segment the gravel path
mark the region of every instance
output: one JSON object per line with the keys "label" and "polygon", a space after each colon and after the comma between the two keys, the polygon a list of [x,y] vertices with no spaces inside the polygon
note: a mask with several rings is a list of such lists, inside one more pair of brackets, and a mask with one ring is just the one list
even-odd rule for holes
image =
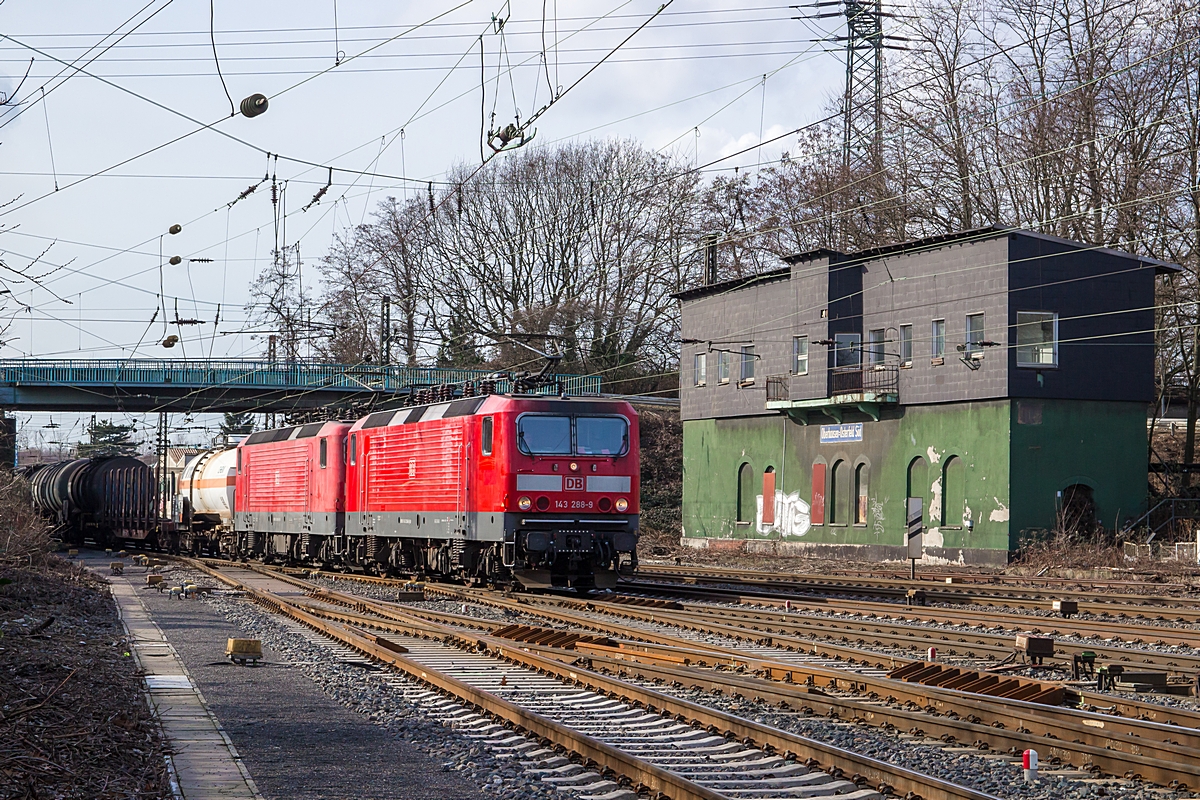
{"label": "gravel path", "polygon": [[[247,635],[226,618],[226,609],[247,604],[219,594],[204,602],[172,600],[167,595],[144,590],[141,595],[156,620],[179,653],[210,706],[239,751],[249,771],[266,799],[313,800],[352,797],[368,800],[436,800],[484,797],[472,775],[454,772],[439,756],[436,740],[418,728],[409,730],[400,719],[386,734],[373,719],[355,711],[353,700],[369,696],[376,680],[364,675],[362,668],[337,667],[334,696],[327,687],[310,680],[311,661],[280,647],[280,641],[264,641],[265,666],[242,668],[224,659],[225,638]],[[206,576],[196,579],[200,585],[212,585],[214,581]]]}

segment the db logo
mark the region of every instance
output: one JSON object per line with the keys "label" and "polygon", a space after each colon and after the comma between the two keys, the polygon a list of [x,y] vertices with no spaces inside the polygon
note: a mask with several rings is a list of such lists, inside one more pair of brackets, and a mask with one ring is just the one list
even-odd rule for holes
{"label": "db logo", "polygon": [[584,491],[584,477],[565,477],[565,491]]}

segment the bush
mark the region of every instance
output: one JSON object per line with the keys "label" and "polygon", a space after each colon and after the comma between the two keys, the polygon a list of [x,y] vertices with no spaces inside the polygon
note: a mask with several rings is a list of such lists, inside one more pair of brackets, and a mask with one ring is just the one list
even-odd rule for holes
{"label": "bush", "polygon": [[0,564],[42,564],[56,544],[47,521],[34,507],[29,483],[21,477],[0,473]]}

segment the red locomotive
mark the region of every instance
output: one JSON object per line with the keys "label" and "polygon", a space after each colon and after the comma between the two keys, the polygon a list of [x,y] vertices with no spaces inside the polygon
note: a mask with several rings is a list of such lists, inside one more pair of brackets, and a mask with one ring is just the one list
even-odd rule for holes
{"label": "red locomotive", "polygon": [[233,528],[237,533],[236,551],[244,554],[277,555],[296,560],[331,559],[336,555],[337,537],[344,536],[345,496],[345,467],[343,452],[346,433],[351,426],[344,422],[318,422],[305,425],[253,433],[236,448],[236,475],[234,497]]}
{"label": "red locomotive", "polygon": [[254,433],[238,446],[231,550],[240,555],[346,565],[382,571],[392,570],[483,582],[515,580],[526,586],[613,587],[622,554],[636,565],[639,485],[637,416],[631,405],[623,401],[491,394],[373,413],[351,424],[327,422]]}

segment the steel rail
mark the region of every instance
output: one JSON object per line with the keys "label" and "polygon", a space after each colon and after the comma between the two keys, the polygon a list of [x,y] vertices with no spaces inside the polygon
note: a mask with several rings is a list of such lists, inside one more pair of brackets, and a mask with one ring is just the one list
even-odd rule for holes
{"label": "steel rail", "polygon": [[[847,639],[873,634],[877,643],[918,649],[930,645],[947,644],[951,655],[961,655],[953,648],[956,643],[971,646],[971,655],[1012,656],[1013,635],[966,630],[952,630],[929,626],[941,623],[966,624],[1002,624],[986,612],[928,613],[922,610],[870,611],[900,619],[910,619],[921,624],[885,621],[751,611],[685,603],[681,609],[655,612],[662,619],[719,618],[729,624],[765,633],[801,632]],[[1056,660],[1069,668],[1073,655],[1091,652],[1109,660],[1150,665],[1190,677],[1200,669],[1200,655],[1181,653],[1165,653],[1097,642],[1056,641]],[[1042,622],[1045,618],[1012,616],[1009,624],[1018,631],[1061,635],[1058,627],[1079,627],[1072,633],[1102,635],[1116,632],[1097,623],[1082,621],[1065,621],[1053,627],[1040,624],[1019,624]],[[1183,635],[1172,635],[1177,629],[1130,626],[1120,626],[1122,631],[1143,630],[1146,638],[1159,645],[1181,645],[1200,648],[1200,632]],[[1126,644],[1135,645],[1145,641],[1140,638]]]}
{"label": "steel rail", "polygon": [[[840,612],[937,623],[981,624],[988,623],[1038,632],[1044,628],[1052,635],[1061,635],[1058,626],[1071,628],[1071,633],[1114,636],[1135,644],[1149,639],[1161,644],[1173,644],[1200,647],[1200,630],[1163,627],[1138,623],[1072,618],[1035,616],[1007,612],[947,609],[858,600],[846,600],[774,593],[748,593],[730,589],[705,588],[647,583],[625,583],[622,590],[637,594],[665,595],[703,601],[740,604],[816,612]],[[732,610],[733,614],[758,614],[760,609],[742,611]],[[1181,615],[1176,621],[1187,622]]]}
{"label": "steel rail", "polygon": [[526,732],[546,742],[565,747],[587,761],[609,768],[628,779],[640,788],[673,800],[725,800],[726,796],[659,767],[495,695],[472,686],[451,676],[407,658],[393,645],[382,643],[378,639],[340,624],[330,623],[291,600],[253,587],[204,564],[184,560],[191,565],[239,589],[257,602],[288,616],[416,679],[515,727],[518,732]]}
{"label": "steel rail", "polygon": [[[625,619],[666,624],[693,631],[715,633],[758,644],[771,645],[890,669],[919,659],[884,654],[862,647],[866,644],[919,651],[931,646],[944,647],[947,655],[1002,660],[1013,655],[1013,638],[1009,635],[947,630],[895,623],[789,616],[776,622],[739,620],[729,609],[686,606],[681,609],[653,608],[594,600],[585,601],[557,598],[552,602],[580,607]],[[1160,653],[1095,643],[1056,642],[1056,648],[1064,653],[1054,659],[1068,666],[1074,653],[1094,652],[1112,660],[1144,664],[1187,675],[1200,668],[1200,656]],[[459,587],[427,586],[427,591],[468,599],[473,597]],[[575,616],[565,619],[575,624],[588,624],[587,618]],[[535,595],[522,608],[527,610],[542,601]]]}
{"label": "steel rail", "polygon": [[[370,615],[314,607],[313,612],[348,623],[415,635],[453,638],[468,648],[483,646],[540,653],[568,665],[572,677],[577,679],[581,653],[593,671],[598,663],[623,679],[629,671],[644,679],[667,680],[686,687],[763,700],[786,707],[820,707],[837,715],[852,714],[854,719],[873,726],[934,733],[953,742],[970,739],[975,746],[985,742],[988,749],[1037,748],[1049,759],[1071,764],[1082,758],[1079,768],[1142,779],[1181,790],[1200,784],[1200,737],[1168,726],[1139,724],[1095,714],[1079,713],[1020,701],[996,702],[992,699],[958,704],[989,715],[994,722],[985,725],[975,713],[939,712],[931,706],[917,711],[891,708],[883,704],[828,695],[813,687],[789,685],[751,676],[642,663],[635,652],[623,651],[621,656],[610,655],[608,645],[580,644],[569,649],[503,640],[489,634],[478,636],[428,620],[412,610],[319,589],[315,598],[367,610]],[[473,622],[493,631],[507,626],[503,623],[446,615]],[[1191,746],[1171,741],[1172,736],[1189,739]],[[1162,743],[1148,737],[1151,732],[1167,737]]]}
{"label": "steel rail", "polygon": [[[1200,758],[1200,730],[1062,708],[1042,704],[947,690],[928,692],[925,686],[887,679],[858,681],[855,675],[842,673],[832,687],[864,693],[869,685],[878,698],[882,690],[908,696],[905,703],[949,717],[988,715],[1000,730],[1027,731],[1039,738],[1079,740],[1092,746],[1137,754],[1147,750],[1190,759]],[[376,615],[376,625],[400,624],[405,631],[445,630],[444,624],[481,628],[493,636],[509,624],[438,612],[429,612],[323,591],[314,592],[315,599],[348,605]],[[566,650],[548,647],[576,659],[579,654],[616,663],[658,664],[665,660],[673,666],[708,666],[713,654],[710,650],[690,650],[614,640],[609,644],[579,643]],[[815,674],[837,672],[823,669],[808,677],[793,665],[752,658],[736,658],[730,655],[729,659],[711,663],[715,666],[754,668],[759,693],[767,686],[781,697],[809,696],[811,692],[819,692]],[[686,673],[712,677],[715,686],[753,679],[694,667]],[[357,625],[371,623],[371,617],[362,613],[329,612]],[[544,646],[521,641],[511,645],[526,649]],[[444,618],[442,623],[428,618],[432,613]],[[887,695],[894,702],[901,702],[894,694]],[[1173,743],[1172,738],[1185,740],[1185,744]],[[770,677],[781,672],[778,682]]]}
{"label": "steel rail", "polygon": [[[684,653],[689,648],[715,650],[723,656],[722,661],[736,664],[770,679],[788,681],[863,693],[874,692],[883,697],[891,696],[943,711],[954,711],[961,714],[977,713],[980,706],[972,706],[962,698],[983,702],[985,707],[1009,707],[1026,714],[1048,707],[1043,704],[1029,703],[868,676],[844,670],[820,666],[775,662],[730,649],[703,645],[683,639],[659,636],[658,643]],[[1095,727],[1124,735],[1163,736],[1167,737],[1200,736],[1200,712],[1187,709],[1090,692],[1081,692],[1082,703],[1098,709],[1111,709],[1114,715],[1098,714],[1092,718]],[[513,610],[547,619],[571,622],[574,618],[531,605],[526,598],[499,598],[492,594],[475,593],[458,587],[426,586],[427,591],[477,603]],[[599,624],[594,620],[583,618],[585,629],[612,634],[613,629]],[[623,630],[622,635],[638,639],[641,630]],[[1145,723],[1169,728],[1146,727]],[[1200,739],[1194,744],[1200,748]]]}
{"label": "steel rail", "polygon": [[778,591],[784,588],[788,590],[866,596],[904,598],[909,589],[923,589],[929,601],[962,604],[995,605],[1011,605],[1015,602],[1023,605],[1050,609],[1052,601],[1058,599],[1076,599],[1080,604],[1080,611],[1101,614],[1111,613],[1116,606],[1129,606],[1135,613],[1146,614],[1151,608],[1172,610],[1188,614],[1189,618],[1200,616],[1200,610],[1182,605],[1196,600],[1189,598],[1151,595],[1113,594],[1110,599],[1098,598],[1095,592],[1069,590],[953,584],[895,579],[858,579],[824,575],[773,573],[700,567],[677,567],[664,565],[641,568],[631,576],[637,580],[680,581],[696,585],[709,583],[728,584]]}
{"label": "steel rail", "polygon": [[[631,672],[641,679],[662,681],[679,686],[769,703],[787,709],[800,709],[830,717],[929,736],[946,741],[968,743],[980,749],[1019,751],[1034,747],[1051,764],[1054,759],[1087,770],[1098,770],[1117,776],[1139,775],[1145,780],[1182,789],[1200,785],[1200,749],[1172,743],[1141,739],[1129,742],[1112,731],[1059,719],[1051,724],[1035,717],[1009,713],[1004,727],[983,723],[978,715],[963,717],[894,708],[879,702],[869,702],[832,695],[815,688],[783,685],[760,678],[630,661],[596,653],[597,648],[584,645],[575,649],[586,654],[591,668],[614,672],[622,678]],[[1069,732],[1075,739],[1064,740],[1062,734]],[[994,707],[983,711],[995,717]]]}
{"label": "steel rail", "polygon": [[[514,642],[490,636],[464,637],[461,632],[438,624],[431,632],[449,640],[457,640],[478,650],[480,644],[501,658],[620,699],[651,712],[664,713],[772,752],[783,752],[818,767],[826,763],[830,772],[849,766],[884,794],[898,792],[928,800],[998,800],[995,796],[826,744],[577,667],[571,667],[554,658],[512,647]],[[447,693],[451,694],[550,742],[558,743],[597,763],[618,764],[620,773],[671,800],[716,800],[724,796],[482,690],[404,657],[393,645],[379,643],[379,639],[342,625],[329,623],[291,600],[248,586],[205,565],[195,564],[208,574],[241,589],[252,598]],[[287,581],[299,585],[303,581]]]}
{"label": "steel rail", "polygon": [[[856,692],[901,701],[942,713],[965,715],[988,714],[995,722],[1015,728],[1023,724],[1040,735],[1061,739],[1073,733],[1053,724],[1060,715],[1055,707],[869,676],[822,666],[775,662],[733,650],[663,635],[654,637],[654,644],[622,642],[623,658],[628,659],[641,649],[643,661],[652,651],[674,664],[692,659],[699,664],[725,664],[746,669],[768,680]],[[1128,736],[1152,742],[1152,737],[1163,737],[1164,741],[1183,738],[1189,747],[1200,749],[1200,712],[1087,692],[1081,698],[1095,708],[1112,710],[1112,714],[1078,710],[1087,727],[1107,732],[1116,746],[1125,743]],[[248,569],[289,582],[319,598],[379,614],[423,624],[440,619],[456,625],[469,625],[493,631],[509,625],[470,617],[407,607],[324,589],[292,576],[281,576],[274,570],[255,565],[242,565]],[[593,620],[531,606],[531,596],[505,597],[455,587],[429,585],[426,591],[542,617],[555,622],[583,623],[583,628],[607,634],[612,631]],[[645,633],[625,630],[624,635]],[[1136,749],[1138,741],[1128,743]]]}

